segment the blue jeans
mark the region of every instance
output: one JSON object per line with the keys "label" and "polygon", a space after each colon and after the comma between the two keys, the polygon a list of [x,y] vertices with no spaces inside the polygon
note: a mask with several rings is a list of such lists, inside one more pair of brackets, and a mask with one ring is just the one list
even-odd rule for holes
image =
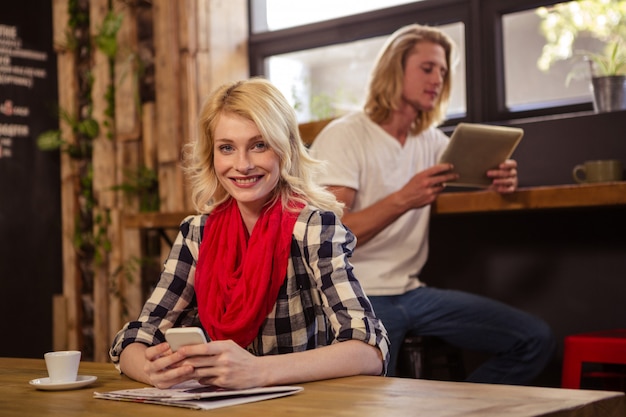
{"label": "blue jeans", "polygon": [[464,349],[492,354],[490,358],[468,376],[467,381],[472,382],[512,384],[521,385],[529,384],[544,368],[554,354],[556,343],[551,330],[545,322],[526,313],[494,300],[464,292],[440,289],[423,286],[401,295],[391,296],[369,296],[375,312],[382,321],[388,331],[391,343],[391,351],[388,376],[395,375],[399,351],[405,335],[410,334],[439,337],[454,346]]}

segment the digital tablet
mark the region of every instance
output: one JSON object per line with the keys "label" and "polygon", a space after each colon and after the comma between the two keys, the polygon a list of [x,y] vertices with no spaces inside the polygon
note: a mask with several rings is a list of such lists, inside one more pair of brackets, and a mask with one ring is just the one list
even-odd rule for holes
{"label": "digital tablet", "polygon": [[523,136],[523,130],[519,128],[469,123],[459,123],[453,133],[448,145],[440,159],[440,163],[451,163],[454,167],[453,171],[459,174],[459,178],[448,183],[453,186],[474,187],[487,187],[492,184],[492,179],[486,176],[486,172],[497,167],[512,155]]}

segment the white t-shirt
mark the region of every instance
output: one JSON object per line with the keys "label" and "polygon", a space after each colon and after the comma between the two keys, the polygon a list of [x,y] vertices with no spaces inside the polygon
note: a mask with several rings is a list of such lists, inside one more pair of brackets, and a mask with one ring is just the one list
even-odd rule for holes
{"label": "white t-shirt", "polygon": [[[403,146],[362,112],[347,115],[330,123],[318,136],[312,144],[311,155],[328,163],[319,179],[322,184],[348,187],[357,190],[352,210],[357,211],[369,206],[403,187],[412,176],[436,163],[450,139],[438,128],[431,128],[416,136],[409,136]],[[368,295],[394,295],[404,293],[421,285],[418,275],[426,262],[428,254],[428,232],[430,205],[423,208],[408,211],[369,241],[361,246],[358,242],[351,260],[354,267],[354,272]]]}

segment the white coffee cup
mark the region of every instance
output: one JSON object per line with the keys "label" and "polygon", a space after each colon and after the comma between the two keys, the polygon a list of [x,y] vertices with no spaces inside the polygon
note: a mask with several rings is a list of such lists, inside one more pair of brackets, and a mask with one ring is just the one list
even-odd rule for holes
{"label": "white coffee cup", "polygon": [[81,351],[54,351],[45,353],[44,357],[50,381],[52,383],[71,382],[76,381],[81,357]]}

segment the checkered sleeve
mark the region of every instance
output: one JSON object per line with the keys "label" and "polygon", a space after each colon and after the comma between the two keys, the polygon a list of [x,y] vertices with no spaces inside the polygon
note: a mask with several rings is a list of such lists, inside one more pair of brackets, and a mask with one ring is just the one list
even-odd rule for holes
{"label": "checkered sleeve", "polygon": [[156,287],[149,298],[145,303],[138,319],[127,323],[117,334],[114,339],[109,353],[114,364],[119,368],[120,355],[124,348],[135,341],[151,346],[165,341],[164,334],[165,330],[172,327],[192,326],[198,324],[197,305],[194,289],[194,277],[199,247],[206,219],[204,215],[186,217],[181,223],[179,231],[163,269]]}
{"label": "checkered sleeve", "polygon": [[384,361],[384,371],[385,373],[389,357],[389,341],[387,332],[382,323],[375,315],[371,304],[353,271],[349,259],[356,244],[356,238],[348,228],[343,225],[334,213],[315,211],[309,218],[304,239],[304,256],[317,287],[321,294],[323,311],[329,322],[336,341],[359,340],[376,347],[380,350]]}

